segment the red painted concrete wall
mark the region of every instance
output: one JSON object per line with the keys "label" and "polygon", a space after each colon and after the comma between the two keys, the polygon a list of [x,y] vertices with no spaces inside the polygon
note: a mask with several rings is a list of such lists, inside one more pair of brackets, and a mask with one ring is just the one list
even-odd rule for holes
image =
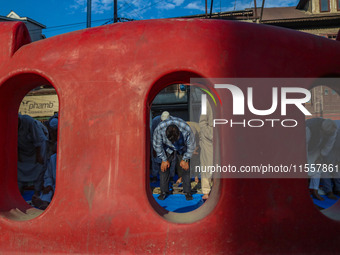
{"label": "red painted concrete wall", "polygon": [[[0,23],[0,213],[0,253],[87,253],[220,254],[288,254],[340,252],[340,223],[326,217],[315,208],[308,194],[306,179],[223,179],[217,184],[211,199],[196,211],[179,215],[168,213],[157,205],[150,192],[148,176],[149,107],[155,95],[166,86],[178,82],[189,82],[190,77],[278,77],[319,77],[340,74],[340,46],[339,42],[284,29],[245,23],[211,20],[183,20],[159,20],[123,23],[92,28],[30,43],[26,29],[22,23]],[[60,118],[56,193],[50,206],[40,215],[23,201],[17,188],[16,171],[17,112],[22,98],[32,88],[49,83],[55,87],[60,101]],[[305,161],[305,129],[302,125],[295,129],[220,129],[221,163],[259,162],[286,163]],[[231,97],[222,96],[224,114],[231,116]],[[263,90],[263,103],[271,103],[271,90]],[[304,116],[297,112],[290,112],[288,117],[304,120]],[[330,211],[336,216],[340,212],[339,203]]]}

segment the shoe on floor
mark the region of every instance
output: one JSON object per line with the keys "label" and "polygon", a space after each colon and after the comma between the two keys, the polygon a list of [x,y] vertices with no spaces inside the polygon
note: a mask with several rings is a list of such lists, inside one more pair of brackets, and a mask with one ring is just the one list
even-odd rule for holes
{"label": "shoe on floor", "polygon": [[160,200],[163,200],[167,197],[167,193],[161,193],[159,197],[158,195],[158,199]]}
{"label": "shoe on floor", "polygon": [[330,199],[337,200],[338,199],[333,192],[329,192],[325,195]]}
{"label": "shoe on floor", "polygon": [[193,200],[193,198],[191,194],[189,193],[187,193],[185,194],[186,200]]}
{"label": "shoe on floor", "polygon": [[318,194],[318,190],[310,189],[310,194],[311,192],[312,197],[318,200],[322,201],[325,199]]}

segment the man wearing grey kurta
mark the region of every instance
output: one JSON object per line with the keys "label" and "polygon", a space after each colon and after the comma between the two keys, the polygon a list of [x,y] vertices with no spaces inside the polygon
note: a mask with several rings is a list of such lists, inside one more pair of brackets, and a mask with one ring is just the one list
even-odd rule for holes
{"label": "man wearing grey kurta", "polygon": [[306,120],[306,133],[307,155],[307,161],[310,166],[310,170],[308,174],[310,177],[310,182],[309,187],[311,195],[315,198],[319,200],[325,200],[318,193],[319,186],[321,174],[322,173],[311,166],[317,163],[322,163],[331,151],[334,145],[335,140],[337,135],[337,127],[334,121],[330,119],[317,118],[314,118]]}
{"label": "man wearing grey kurta", "polygon": [[43,176],[45,169],[44,160],[46,152],[46,144],[48,139],[44,133],[39,123],[31,117],[27,115],[19,115],[18,120],[18,185],[21,192],[25,184],[34,183],[35,194],[38,195],[42,188]]}
{"label": "man wearing grey kurta", "polygon": [[[323,188],[322,186],[323,191],[325,191],[328,198],[336,200],[339,199],[334,195],[336,195],[340,196],[340,173],[336,170],[339,164],[340,160],[340,120],[334,120],[337,126],[337,134],[333,147],[331,151],[324,159],[323,163],[327,165],[328,166],[332,166],[330,170],[330,171],[324,172],[321,173]],[[333,172],[332,169],[334,166],[334,170]]]}

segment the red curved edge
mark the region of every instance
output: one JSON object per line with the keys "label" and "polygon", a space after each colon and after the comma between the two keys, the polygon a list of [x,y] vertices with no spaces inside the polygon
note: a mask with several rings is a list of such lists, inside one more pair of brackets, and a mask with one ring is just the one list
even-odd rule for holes
{"label": "red curved edge", "polygon": [[28,31],[24,23],[22,22],[1,22],[0,25],[0,37],[3,38],[0,42],[0,56],[1,62],[7,59],[12,57],[19,48],[26,44],[30,43],[31,39]]}

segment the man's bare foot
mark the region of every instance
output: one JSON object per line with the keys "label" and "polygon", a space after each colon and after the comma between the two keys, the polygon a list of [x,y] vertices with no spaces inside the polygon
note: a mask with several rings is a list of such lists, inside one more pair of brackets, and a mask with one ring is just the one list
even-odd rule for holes
{"label": "man's bare foot", "polygon": [[207,200],[209,197],[209,195],[208,194],[204,194],[202,198],[203,200]]}
{"label": "man's bare foot", "polygon": [[318,194],[318,190],[310,189],[310,194],[311,192],[312,197],[318,200],[322,201],[325,199]]}
{"label": "man's bare foot", "polygon": [[176,182],[176,184],[178,184],[182,183],[182,177],[178,178],[178,180]]}
{"label": "man's bare foot", "polygon": [[198,183],[199,181],[199,179],[196,175],[195,177],[195,182]]}

